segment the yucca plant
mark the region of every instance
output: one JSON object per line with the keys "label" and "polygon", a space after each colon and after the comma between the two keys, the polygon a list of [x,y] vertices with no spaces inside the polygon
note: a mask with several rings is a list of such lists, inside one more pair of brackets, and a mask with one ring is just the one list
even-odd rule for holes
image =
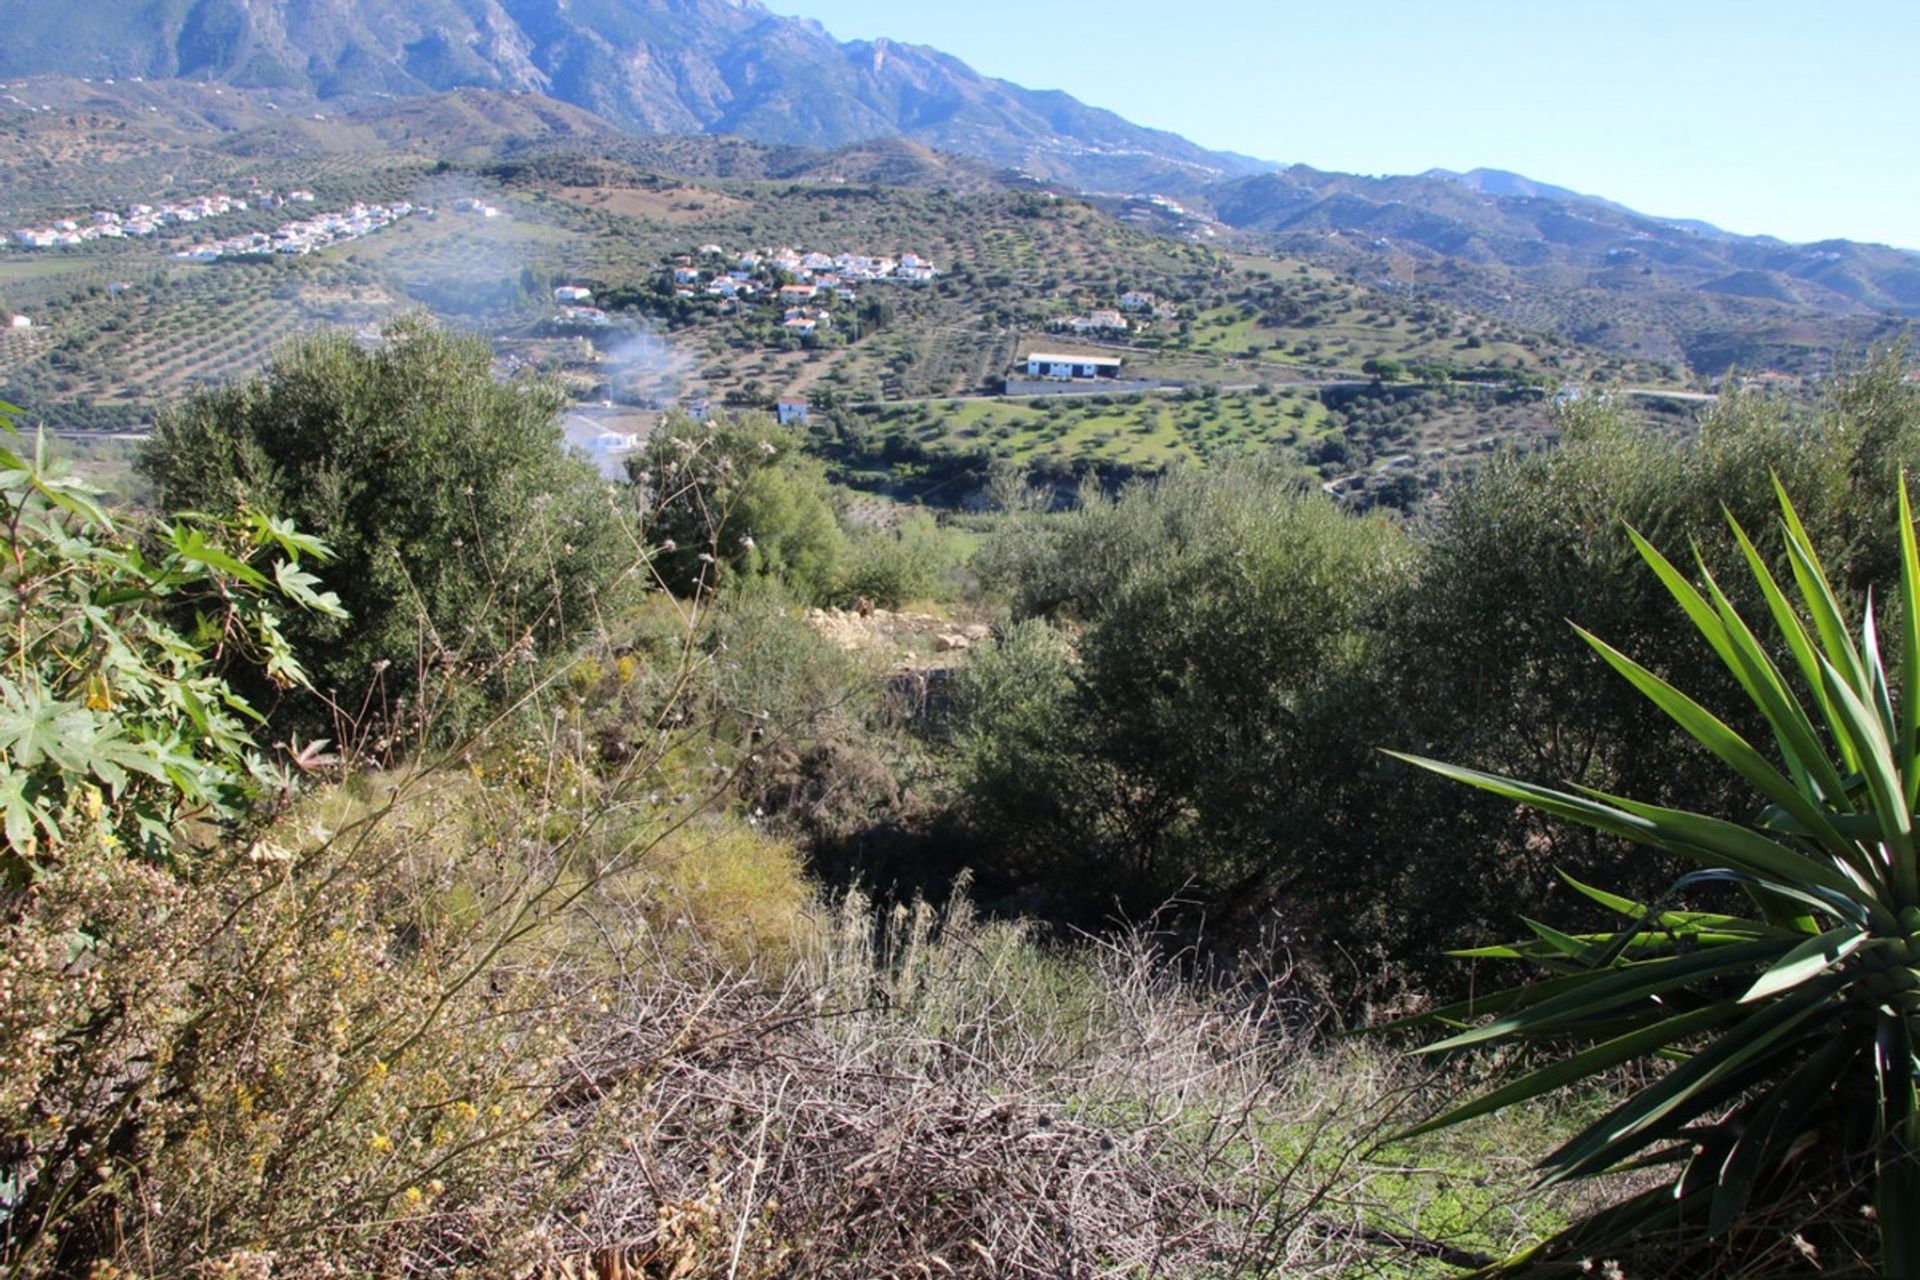
{"label": "yucca plant", "polygon": [[[1904,479],[1899,494],[1902,589],[1897,615],[1898,684],[1890,679],[1870,596],[1853,633],[1808,534],[1783,490],[1779,494],[1790,592],[1737,521],[1728,520],[1779,642],[1765,646],[1695,551],[1699,587],[1636,533],[1634,544],[1751,701],[1773,739],[1771,756],[1685,693],[1591,634],[1579,632],[1617,672],[1759,794],[1756,814],[1746,825],[1578,787],[1560,791],[1395,752],[1398,758],[1558,817],[1673,854],[1690,866],[1663,900],[1647,905],[1568,880],[1579,893],[1628,920],[1617,932],[1575,936],[1532,921],[1527,941],[1463,954],[1542,962],[1553,976],[1439,1009],[1417,1020],[1456,1029],[1426,1053],[1502,1044],[1526,1046],[1524,1075],[1413,1130],[1440,1129],[1647,1060],[1670,1064],[1543,1160],[1543,1181],[1560,1182],[1628,1169],[1670,1171],[1670,1179],[1593,1214],[1502,1268],[1594,1255],[1665,1230],[1711,1244],[1759,1221],[1789,1194],[1867,1185],[1873,1202],[1854,1207],[1877,1222],[1880,1273],[1920,1279],[1920,1105],[1916,1104],[1916,1046],[1920,1044],[1920,880],[1913,815],[1920,800],[1920,561]],[[1733,885],[1751,905],[1748,915],[1681,909],[1690,890]]]}

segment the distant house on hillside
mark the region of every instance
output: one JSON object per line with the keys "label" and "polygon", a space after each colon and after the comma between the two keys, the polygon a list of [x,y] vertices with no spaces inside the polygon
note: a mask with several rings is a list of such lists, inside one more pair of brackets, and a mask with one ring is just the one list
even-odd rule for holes
{"label": "distant house on hillside", "polygon": [[1157,299],[1152,292],[1130,291],[1122,295],[1120,302],[1121,310],[1131,312],[1149,311],[1154,309]]}
{"label": "distant house on hillside", "polygon": [[776,418],[781,425],[806,425],[809,420],[809,405],[804,399],[794,398],[780,398],[776,406]]}
{"label": "distant house on hillside", "polygon": [[1128,321],[1116,310],[1095,310],[1084,316],[1074,317],[1058,322],[1057,326],[1067,329],[1077,334],[1126,331],[1129,327]]}
{"label": "distant house on hillside", "polygon": [[14,314],[9,318],[8,327],[14,330],[27,330],[32,328],[33,323],[29,317],[23,314]]}
{"label": "distant house on hillside", "polygon": [[565,303],[591,303],[593,299],[593,293],[591,289],[580,286],[567,285],[558,287],[553,290],[553,295],[556,302]]}
{"label": "distant house on hillside", "polygon": [[1123,362],[1121,357],[1109,357],[1035,352],[1029,355],[1026,361],[1026,373],[1029,378],[1079,380],[1117,378]]}

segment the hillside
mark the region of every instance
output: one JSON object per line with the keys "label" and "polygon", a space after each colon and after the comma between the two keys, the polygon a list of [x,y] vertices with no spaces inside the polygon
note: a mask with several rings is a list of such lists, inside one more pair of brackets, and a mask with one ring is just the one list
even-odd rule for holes
{"label": "hillside", "polygon": [[1769,237],[1739,237],[1700,224],[1650,217],[1602,200],[1502,173],[1369,178],[1297,167],[1218,184],[1199,203],[1213,218],[1258,243],[1336,265],[1363,279],[1389,279],[1510,320],[1634,357],[1681,363],[1709,376],[1736,364],[1787,367],[1797,373],[1830,369],[1832,352],[1892,336],[1906,318],[1920,316],[1920,253],[1839,240],[1795,246]]}
{"label": "hillside", "polygon": [[[334,165],[361,156],[376,170],[395,158],[482,166],[490,160],[577,152],[682,177],[857,182],[984,191],[1023,181],[1067,193],[1105,193],[1107,211],[1144,229],[1297,258],[1379,287],[1412,290],[1511,324],[1707,378],[1739,365],[1802,374],[1831,371],[1835,354],[1888,338],[1920,310],[1920,253],[1837,240],[1803,245],[1729,234],[1704,222],[1644,215],[1610,200],[1493,168],[1376,178],[1294,167],[1282,170],[1140,127],[1060,93],[1036,92],[985,76],[939,51],[890,41],[839,43],[816,23],[776,16],[754,0],[348,0],[323,6],[292,0],[173,0],[157,5],[118,0],[59,17],[27,0],[0,0],[13,39],[0,52],[0,75],[40,73],[0,97],[0,130],[14,119],[64,115],[71,133],[112,135],[129,118],[162,132],[155,150],[105,159],[165,176],[185,167],[173,147],[222,133],[221,154],[250,161],[309,156]],[[85,143],[48,158],[27,138],[13,153],[61,173],[92,162]]]}
{"label": "hillside", "polygon": [[[40,249],[0,248],[0,307],[29,315],[32,328],[0,335],[0,398],[31,407],[33,418],[70,429],[136,428],[170,397],[257,371],[286,338],[323,325],[370,333],[391,316],[421,307],[460,327],[491,334],[503,365],[557,372],[587,409],[608,398],[624,432],[673,404],[769,405],[780,396],[812,399],[819,446],[843,479],[893,497],[961,501],[993,456],[1060,478],[1092,466],[1113,478],[1278,451],[1341,492],[1418,494],[1499,442],[1546,431],[1545,392],[1570,381],[1684,386],[1685,368],[1632,359],[1299,259],[1231,251],[1205,234],[1219,229],[1162,200],[1083,200],[981,162],[894,138],[824,150],[705,135],[635,135],[543,96],[478,90],[274,111],[275,90],[43,81],[49,110],[0,114],[15,160],[0,165],[9,203],[0,228],[92,219],[92,210],[265,191],[262,207],[133,237]],[[708,259],[708,244],[735,254],[758,250],[924,256],[939,272],[922,284],[876,283],[808,302],[798,325],[783,305],[718,296],[707,289],[731,258]],[[313,253],[196,261],[179,255],[236,235],[269,236],[290,215],[270,202],[297,188],[312,194],[314,214],[403,203],[429,211]],[[1028,351],[1066,349],[1121,359],[1134,379],[1173,385],[1041,402],[1000,393]],[[563,284],[588,289],[605,322],[569,322],[550,291]],[[1121,329],[1069,326],[1121,306],[1125,294],[1150,296]],[[1396,371],[1402,386],[1355,399],[1377,369]],[[208,120],[216,109],[250,125],[225,131]],[[671,279],[682,264],[698,264],[689,286]]]}
{"label": "hillside", "polygon": [[378,94],[417,95],[472,86],[544,94],[643,133],[736,133],[762,142],[827,147],[897,135],[1082,188],[1191,190],[1213,180],[1266,167],[1247,158],[1208,151],[1170,133],[1142,128],[1062,93],[1033,91],[986,76],[937,50],[888,41],[841,43],[815,23],[773,15],[754,0],[356,0],[324,5],[288,0],[167,0],[108,0],[76,10],[24,0],[0,0],[0,21],[10,34],[0,53],[0,76],[63,74],[97,79],[180,78],[338,99]]}

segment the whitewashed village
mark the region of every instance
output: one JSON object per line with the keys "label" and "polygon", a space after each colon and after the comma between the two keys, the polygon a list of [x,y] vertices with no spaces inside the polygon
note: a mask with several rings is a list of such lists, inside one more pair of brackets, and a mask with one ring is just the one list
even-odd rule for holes
{"label": "whitewashed village", "polygon": [[[148,239],[174,229],[186,228],[252,210],[272,209],[317,203],[317,195],[301,188],[282,193],[256,187],[240,198],[219,192],[184,201],[137,202],[121,211],[102,209],[32,227],[12,228],[6,242],[21,250],[45,250],[71,248],[105,240]],[[425,209],[404,201],[387,204],[355,203],[344,209],[286,221],[274,228],[193,244],[170,255],[182,261],[203,262],[276,255],[300,256],[366,236]]]}
{"label": "whitewashed village", "polygon": [[190,247],[172,255],[184,261],[203,262],[274,256],[303,256],[336,245],[362,238],[423,210],[405,201],[388,204],[356,203],[343,210],[279,224],[272,232],[255,232]]}

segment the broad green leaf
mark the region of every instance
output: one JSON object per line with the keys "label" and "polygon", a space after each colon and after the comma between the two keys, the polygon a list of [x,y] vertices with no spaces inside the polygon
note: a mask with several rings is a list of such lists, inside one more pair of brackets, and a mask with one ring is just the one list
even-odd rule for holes
{"label": "broad green leaf", "polygon": [[1592,946],[1574,937],[1536,921],[1523,917],[1521,922],[1552,950],[1564,955],[1578,959],[1590,956],[1594,950]]}
{"label": "broad green leaf", "polygon": [[1831,827],[1821,809],[1737,733],[1686,694],[1582,628],[1574,629],[1617,671],[1671,717],[1685,731],[1768,798],[1804,823],[1829,849],[1846,857],[1855,853]]}
{"label": "broad green leaf", "polygon": [[[1776,627],[1792,654],[1810,694],[1817,704],[1823,723],[1830,722],[1831,709],[1820,673],[1815,642],[1754,543],[1729,512],[1728,522],[1773,617]],[[1800,707],[1807,743],[1804,759],[1809,768],[1817,770],[1815,778],[1828,802],[1838,804],[1843,790],[1838,776],[1814,739],[1811,718]],[[1842,762],[1848,770],[1858,766],[1849,757]],[[1796,698],[1792,706],[1801,707]]]}
{"label": "broad green leaf", "polygon": [[1446,1052],[1526,1032],[1542,1030],[1577,1033],[1580,1020],[1610,1014],[1624,1006],[1707,979],[1733,973],[1775,960],[1786,948],[1776,941],[1754,941],[1582,974],[1551,998],[1526,1007],[1422,1049],[1422,1053]]}
{"label": "broad green leaf", "polygon": [[1898,515],[1901,573],[1900,637],[1902,652],[1902,696],[1898,734],[1899,763],[1907,781],[1906,799],[1910,808],[1920,805],[1920,768],[1915,765],[1920,756],[1920,541],[1916,537],[1907,476],[1903,470],[1898,483]]}
{"label": "broad green leaf", "polygon": [[[1701,930],[1753,937],[1793,937],[1792,932],[1761,921],[1718,913],[1682,911],[1660,911],[1652,917],[1650,926],[1678,930]],[[1584,883],[1563,871],[1557,871],[1559,878],[1573,889],[1601,906],[1631,919],[1646,919],[1652,909],[1648,906]]]}
{"label": "broad green leaf", "polygon": [[1895,1280],[1920,1280],[1920,1182],[1920,1101],[1915,1088],[1916,1059],[1912,1027],[1907,1017],[1889,1014],[1881,1017],[1875,1045],[1875,1064],[1879,1093],[1876,1119],[1875,1180],[1876,1215],[1880,1225],[1882,1254],[1881,1263],[1884,1273]]}
{"label": "broad green leaf", "polygon": [[205,566],[256,588],[264,588],[268,582],[258,571],[238,560],[228,553],[209,543],[199,530],[183,525],[176,525],[172,532],[171,541],[175,551],[182,559]]}
{"label": "broad green leaf", "polygon": [[1786,1081],[1770,1089],[1763,1104],[1753,1113],[1719,1169],[1710,1212],[1709,1235],[1720,1235],[1731,1227],[1750,1200],[1756,1177],[1776,1164],[1792,1149],[1811,1110],[1831,1096],[1851,1060],[1859,1055],[1861,1046],[1856,1038],[1838,1035],[1814,1050]]}
{"label": "broad green leaf", "polygon": [[310,610],[334,618],[347,618],[347,612],[341,605],[337,594],[330,591],[322,593],[313,590],[321,581],[317,576],[300,569],[294,562],[282,560],[275,564],[275,576],[281,591],[290,599]]}
{"label": "broad green leaf", "polygon": [[1834,706],[1836,734],[1850,737],[1858,750],[1862,776],[1870,792],[1888,854],[1897,865],[1913,863],[1914,849],[1911,815],[1906,803],[1904,779],[1900,779],[1883,723],[1831,664],[1822,664]]}
{"label": "broad green leaf", "polygon": [[1661,846],[1711,865],[1722,859],[1725,865],[1750,871],[1769,882],[1820,889],[1851,902],[1856,898],[1857,885],[1829,863],[1817,860],[1744,826],[1713,817],[1660,806],[1649,805],[1596,791],[1594,796],[1627,815],[1647,822]]}

